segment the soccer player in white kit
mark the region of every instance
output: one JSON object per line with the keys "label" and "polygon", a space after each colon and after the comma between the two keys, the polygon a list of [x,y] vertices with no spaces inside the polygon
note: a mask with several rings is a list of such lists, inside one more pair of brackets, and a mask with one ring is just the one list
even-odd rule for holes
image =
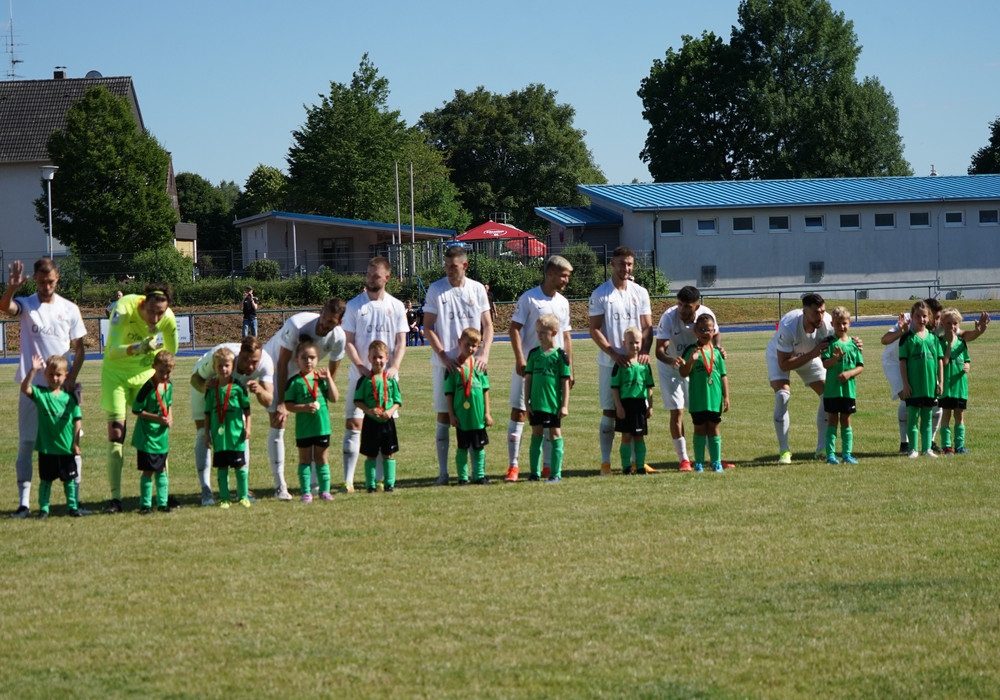
{"label": "soccer player in white kit", "polygon": [[476,369],[486,372],[494,333],[490,302],[484,285],[467,277],[468,254],[462,245],[453,245],[446,250],[444,264],[446,276],[436,281],[428,287],[423,305],[424,315],[424,335],[432,347],[431,360],[434,409],[437,413],[436,440],[439,474],[436,485],[447,485],[449,480],[448,467],[451,427],[448,408],[448,398],[444,392],[444,382],[447,375],[458,367],[456,360],[459,339],[466,328],[473,328],[481,333],[482,340],[475,356]]}
{"label": "soccer player in white kit", "polygon": [[[77,388],[76,380],[85,359],[84,339],[87,334],[79,307],[56,293],[59,275],[52,258],[44,257],[35,262],[33,278],[38,292],[28,297],[13,297],[26,280],[23,264],[17,259],[8,266],[9,275],[7,288],[0,302],[0,312],[20,319],[20,359],[15,378],[19,385],[31,369],[33,354],[47,358],[54,354],[68,356],[72,352],[73,358],[67,378],[63,385],[64,390],[74,392]],[[37,430],[37,408],[32,399],[19,391],[18,416],[19,440],[16,462],[16,475],[19,493],[19,506],[13,517],[26,518],[30,513],[30,496],[33,471],[33,453]],[[37,372],[35,384],[46,386],[45,373]],[[77,476],[76,481],[79,490],[81,464],[80,456],[76,455]]]}
{"label": "soccer player in white kit", "polygon": [[[554,345],[565,350],[569,358],[571,370],[570,387],[573,385],[573,361],[569,302],[561,293],[569,283],[573,267],[567,259],[558,255],[552,255],[546,260],[543,270],[543,280],[542,284],[523,293],[518,299],[510,324],[510,340],[515,359],[515,365],[511,381],[510,402],[511,410],[508,428],[508,447],[509,465],[505,482],[517,482],[519,470],[519,452],[526,413],[524,390],[524,375],[527,356],[539,343],[535,324],[542,315],[551,313],[560,320],[560,333],[554,336]],[[551,442],[546,438],[544,452],[549,453]],[[548,478],[545,466],[542,473],[544,478]],[[545,464],[549,464],[547,454]]]}
{"label": "soccer player in white kit", "polygon": [[[207,352],[197,361],[190,378],[190,397],[191,415],[195,423],[197,436],[194,442],[194,458],[201,489],[201,506],[210,506],[215,504],[211,485],[210,448],[206,434],[205,407],[205,391],[216,386],[217,375],[213,356],[217,350],[227,347],[236,357],[232,375],[244,381],[248,392],[255,396],[261,406],[268,408],[272,403],[274,387],[274,365],[272,359],[254,335],[244,336],[242,343],[222,343]],[[245,464],[249,467],[249,442],[246,442]]]}
{"label": "soccer player in white kit", "polygon": [[299,342],[307,337],[317,345],[318,361],[327,358],[333,401],[338,400],[339,396],[335,383],[337,371],[346,351],[346,335],[341,326],[346,306],[342,299],[335,297],[328,300],[319,314],[308,312],[298,313],[287,319],[280,330],[264,344],[264,352],[274,361],[275,381],[273,395],[269,408],[269,429],[267,446],[275,487],[275,499],[289,501],[293,498],[288,492],[284,474],[285,453],[284,444],[284,429],[289,414],[284,404],[284,393],[290,377],[294,377],[299,371],[294,355]]}
{"label": "soccer player in white kit", "polygon": [[[630,361],[624,347],[624,332],[630,326],[640,327],[642,334],[642,341],[638,359],[640,363],[649,364],[649,353],[652,343],[652,320],[650,299],[647,290],[630,280],[634,262],[634,254],[631,249],[622,246],[615,249],[611,260],[612,278],[599,286],[591,295],[588,306],[590,336],[600,350],[597,360],[599,367],[599,392],[602,415],[599,428],[599,437],[602,462],[600,470],[601,475],[611,475],[610,457],[613,447],[616,410],[611,388],[611,376],[614,365],[627,366]],[[653,470],[645,465],[640,467],[648,472]]]}
{"label": "soccer player in white kit", "polygon": [[[351,363],[348,378],[348,396],[353,397],[359,379],[371,376],[367,350],[372,341],[380,340],[386,344],[389,354],[389,364],[385,369],[385,376],[397,379],[406,348],[406,336],[409,329],[404,304],[386,292],[384,287],[390,278],[391,268],[389,261],[384,257],[371,258],[366,273],[365,290],[347,303],[342,326],[346,337],[346,354]],[[364,414],[352,401],[345,401],[345,430],[343,444],[343,463],[345,487],[348,492],[353,492],[353,479],[360,449],[361,431]]]}

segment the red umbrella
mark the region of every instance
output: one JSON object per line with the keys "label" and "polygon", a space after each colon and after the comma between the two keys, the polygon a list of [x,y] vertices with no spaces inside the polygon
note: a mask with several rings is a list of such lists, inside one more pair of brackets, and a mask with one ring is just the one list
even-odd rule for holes
{"label": "red umbrella", "polygon": [[509,225],[495,222],[491,220],[473,228],[457,236],[457,240],[464,242],[483,241],[503,241],[507,249],[521,256],[538,257],[545,257],[547,249],[546,244],[531,234]]}

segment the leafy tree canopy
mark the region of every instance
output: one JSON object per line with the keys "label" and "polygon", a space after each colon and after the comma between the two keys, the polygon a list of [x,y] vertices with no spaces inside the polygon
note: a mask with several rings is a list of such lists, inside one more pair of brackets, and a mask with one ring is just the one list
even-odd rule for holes
{"label": "leafy tree canopy", "polygon": [[288,185],[287,178],[281,170],[275,167],[259,164],[246,180],[244,187],[235,205],[235,216],[240,219],[267,212],[285,210],[288,196],[287,189]]}
{"label": "leafy tree canopy", "polygon": [[988,144],[977,151],[972,157],[971,163],[967,173],[971,175],[982,174],[1000,174],[1000,115],[990,123],[990,138]]}
{"label": "leafy tree canopy", "polygon": [[902,155],[903,144],[898,133],[898,113],[891,96],[875,77],[857,81],[854,70],[861,50],[852,23],[823,0],[742,0],[738,12],[739,26],[733,26],[729,44],[708,31],[698,38],[683,36],[680,50],[668,49],[664,60],[657,59],[638,90],[650,128],[641,156],[656,181],[904,175],[912,172]]}
{"label": "leafy tree canopy", "polygon": [[[127,100],[114,95],[102,85],[87,91],[82,99],[68,110],[66,131],[53,133],[48,142],[48,150],[53,162],[59,169],[52,195],[54,238],[82,255],[117,255],[128,258],[142,250],[156,249],[172,242],[176,214],[167,191],[168,154],[152,136],[139,130]],[[37,220],[47,224],[47,194],[35,200]]]}
{"label": "leafy tree canopy", "polygon": [[462,202],[476,222],[493,218],[500,212],[511,213],[513,224],[525,230],[544,233],[547,226],[534,215],[534,207],[584,204],[586,199],[576,191],[580,183],[599,184],[606,181],[584,142],[585,132],[573,127],[575,111],[570,105],[556,103],[556,93],[537,83],[505,95],[491,93],[480,86],[472,93],[457,89],[454,98],[435,111],[425,113],[418,124],[428,142],[444,155],[446,165],[452,169],[452,181],[461,192]]}
{"label": "leafy tree canopy", "polygon": [[213,186],[208,180],[194,173],[180,173],[175,178],[182,221],[196,223],[198,227],[199,249],[206,251],[239,249],[241,245],[240,234],[232,224],[235,200],[239,193],[238,187],[232,182],[222,182],[217,186]]}

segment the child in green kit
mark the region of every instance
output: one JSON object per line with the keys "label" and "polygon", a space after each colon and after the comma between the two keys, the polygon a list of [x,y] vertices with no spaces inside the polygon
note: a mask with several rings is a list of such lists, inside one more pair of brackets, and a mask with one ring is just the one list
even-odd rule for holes
{"label": "child in green kit", "polygon": [[444,394],[452,398],[448,401],[450,422],[457,432],[456,465],[460,487],[469,484],[469,457],[471,452],[473,468],[473,484],[490,485],[485,473],[485,447],[489,442],[486,428],[493,425],[489,401],[489,381],[487,373],[476,368],[474,358],[483,337],[477,329],[469,327],[463,330],[459,340],[458,368],[446,376],[444,384]]}
{"label": "child in green kit", "polygon": [[248,472],[245,456],[246,442],[250,436],[251,424],[249,393],[243,381],[234,376],[235,354],[224,346],[213,354],[213,366],[217,376],[216,385],[207,390],[205,396],[206,437],[213,451],[213,466],[217,469],[220,500],[220,507],[227,510],[230,506],[229,469],[233,468],[236,474],[237,492],[239,504],[248,509],[250,505],[248,483]]}
{"label": "child in green kit", "polygon": [[855,379],[864,369],[862,352],[848,334],[851,323],[850,310],[838,305],[831,313],[834,335],[826,349],[821,354],[822,365],[827,369],[824,390],[824,409],[827,413],[826,448],[827,464],[839,464],[836,451],[837,425],[841,428],[843,463],[858,464],[853,455],[853,431],[851,425],[851,414],[856,413],[856,394]]}
{"label": "child in green kit", "polygon": [[290,378],[284,391],[284,406],[291,413],[295,413],[295,434],[299,455],[298,472],[302,503],[312,502],[311,486],[313,462],[317,465],[317,476],[321,500],[332,500],[330,467],[328,461],[331,427],[327,402],[337,400],[327,367],[318,367],[319,353],[316,343],[310,339],[301,341],[296,348],[294,357],[301,373]]}
{"label": "child in green kit", "polygon": [[168,481],[167,464],[169,440],[169,430],[172,426],[172,385],[170,380],[175,364],[175,358],[172,352],[163,349],[153,358],[154,375],[140,388],[132,407],[132,412],[137,418],[131,442],[137,451],[137,465],[140,472],[140,514],[148,514],[152,512],[153,483],[155,478],[157,498],[157,509],[161,512],[171,512],[168,502]]}
{"label": "child in green kit", "polygon": [[712,339],[716,332],[715,320],[709,315],[698,316],[695,326],[696,344],[684,351],[683,362],[677,369],[682,377],[689,377],[689,409],[694,427],[694,471],[702,472],[706,441],[714,472],[722,472],[724,467],[721,458],[721,437],[719,429],[723,413],[730,409],[729,387],[724,358],[720,350],[713,345]]}
{"label": "child in green kit", "polygon": [[[964,414],[968,399],[968,375],[970,364],[968,346],[959,329],[962,319],[961,313],[957,309],[947,308],[940,313],[940,324],[942,333],[939,337],[944,347],[945,356],[943,389],[939,403],[942,409],[941,428],[941,448],[944,455],[966,454]],[[954,429],[951,428],[951,419],[954,415]]]}
{"label": "child in green kit", "polygon": [[[910,458],[916,458],[921,454],[933,458],[938,457],[932,450],[933,423],[932,412],[942,391],[944,372],[944,353],[937,335],[927,327],[932,314],[927,304],[918,300],[912,307],[910,317],[910,329],[900,338],[898,351],[903,389],[900,394],[907,406],[907,428]],[[916,451],[918,434],[920,439],[921,452]]]}
{"label": "child in green kit", "polygon": [[539,345],[531,350],[526,360],[524,379],[524,393],[529,420],[532,430],[529,453],[530,457],[530,470],[529,481],[540,481],[544,431],[548,428],[551,446],[550,473],[547,483],[560,483],[565,448],[561,432],[561,420],[568,415],[569,388],[572,371],[568,354],[561,348],[555,347],[555,339],[561,328],[561,321],[555,314],[547,313],[539,317],[535,325]]}
{"label": "child in green kit", "polygon": [[396,476],[396,461],[393,456],[399,450],[394,418],[401,405],[401,398],[397,381],[387,376],[386,369],[389,363],[388,345],[376,339],[369,345],[368,354],[371,370],[370,376],[360,376],[355,389],[354,405],[364,413],[361,435],[360,454],[365,456],[365,478],[368,493],[376,493],[376,459],[380,453],[384,461],[385,492],[393,492]]}
{"label": "child in green kit", "polygon": [[[39,501],[39,519],[48,518],[52,485],[56,478],[62,480],[67,503],[67,515],[79,518],[82,514],[78,508],[75,479],[77,475],[76,456],[80,454],[79,440],[82,426],[82,415],[75,395],[62,389],[68,375],[68,363],[65,357],[53,354],[47,361],[40,355],[33,355],[31,367],[21,384],[21,392],[32,399],[38,409],[38,429],[34,448],[39,454],[38,458],[40,482],[38,497]],[[47,387],[33,385],[34,375],[42,369],[45,373]]]}
{"label": "child in green kit", "polygon": [[655,385],[651,369],[648,364],[643,364],[638,361],[638,356],[642,346],[642,332],[638,327],[630,326],[623,333],[625,354],[630,358],[627,366],[615,365],[612,370],[611,387],[616,409],[615,431],[622,433],[620,452],[623,474],[647,473],[633,467],[632,455],[634,446],[635,459],[634,464],[645,465],[645,436],[648,432],[648,420],[652,415],[652,390]]}

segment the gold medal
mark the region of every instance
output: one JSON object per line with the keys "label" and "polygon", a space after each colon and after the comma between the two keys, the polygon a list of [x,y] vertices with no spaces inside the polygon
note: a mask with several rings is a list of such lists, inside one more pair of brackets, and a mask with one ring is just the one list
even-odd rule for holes
{"label": "gold medal", "polygon": [[469,401],[465,401],[463,404],[463,408],[467,410],[471,408],[471,404]]}
{"label": "gold medal", "polygon": [[224,432],[224,428],[225,427],[221,426],[217,429],[217,433],[219,436],[223,436]]}

